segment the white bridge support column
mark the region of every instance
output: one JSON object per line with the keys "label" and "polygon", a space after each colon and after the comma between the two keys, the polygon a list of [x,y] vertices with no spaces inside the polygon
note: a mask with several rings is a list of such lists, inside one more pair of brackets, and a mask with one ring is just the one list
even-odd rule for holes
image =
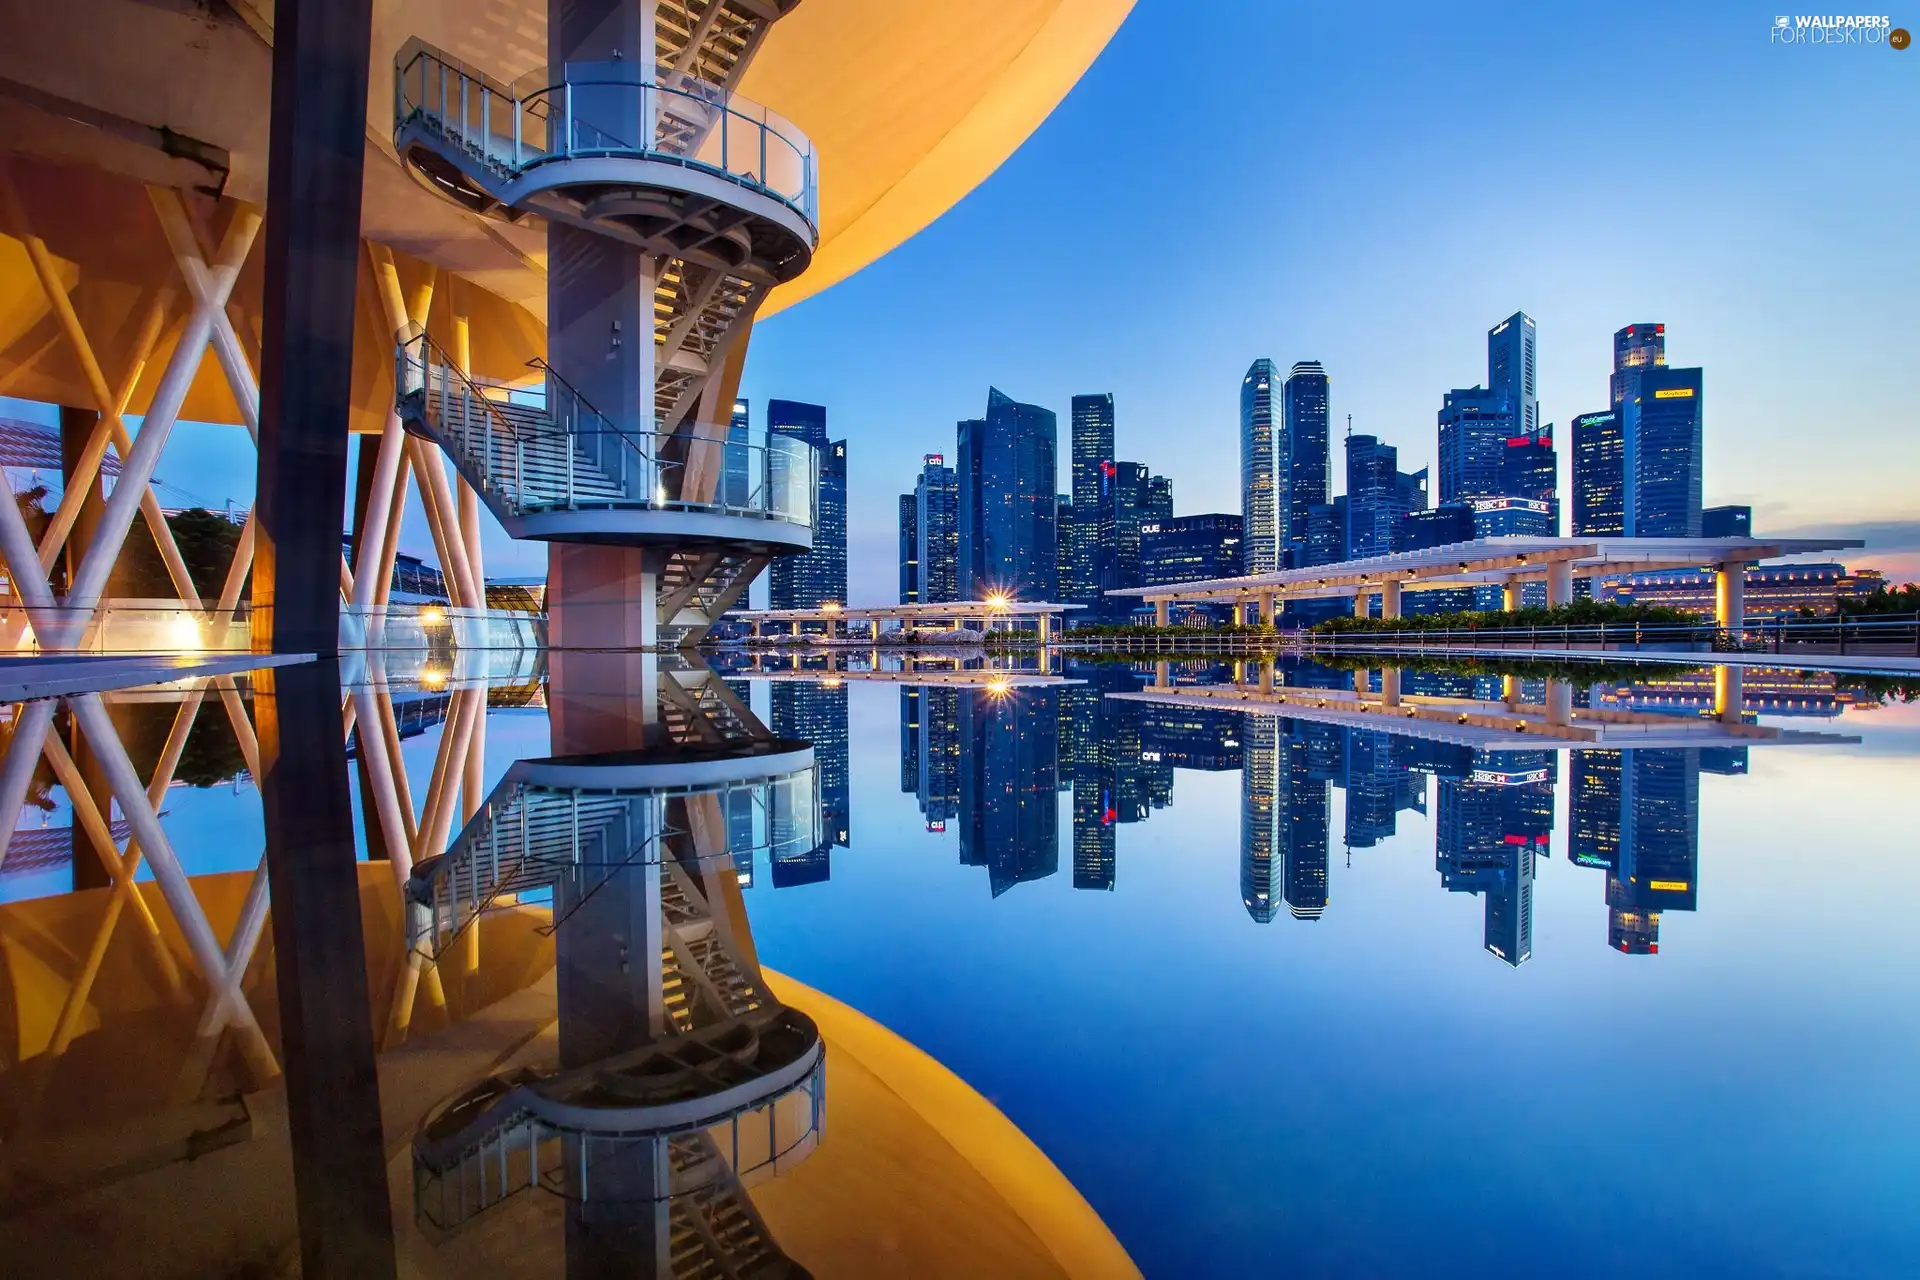
{"label": "white bridge support column", "polygon": [[1737,633],[1745,629],[1745,611],[1744,606],[1746,562],[1735,561],[1714,565],[1715,597],[1715,620],[1717,626],[1727,631]]}
{"label": "white bridge support column", "polygon": [[1384,581],[1382,585],[1382,618],[1388,620],[1398,620],[1402,615],[1401,609],[1402,601],[1402,584],[1397,581]]}
{"label": "white bridge support column", "polygon": [[1573,576],[1571,562],[1562,560],[1550,563],[1548,567],[1547,586],[1547,606],[1552,607],[1561,607],[1571,604],[1573,597]]}
{"label": "white bridge support column", "polygon": [[1714,668],[1714,716],[1723,723],[1739,724],[1744,722],[1744,667],[1729,663],[1722,663]]}
{"label": "white bridge support column", "polygon": [[1164,628],[1170,625],[1170,601],[1164,597],[1154,600],[1156,626]]}
{"label": "white bridge support column", "polygon": [[1370,616],[1370,610],[1371,592],[1365,589],[1357,591],[1353,599],[1353,615],[1357,618],[1366,618]]}
{"label": "white bridge support column", "polygon": [[1523,583],[1519,578],[1509,576],[1502,584],[1503,597],[1502,604],[1503,611],[1511,613],[1519,611],[1522,606]]}
{"label": "white bridge support column", "polygon": [[1570,725],[1572,720],[1572,685],[1569,680],[1558,678],[1549,678],[1546,682],[1546,711],[1548,724],[1556,726]]}

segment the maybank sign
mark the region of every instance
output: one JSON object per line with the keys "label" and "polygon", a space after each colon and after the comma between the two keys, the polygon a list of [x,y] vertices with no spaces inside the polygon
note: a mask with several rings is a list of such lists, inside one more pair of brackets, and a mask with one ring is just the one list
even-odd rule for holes
{"label": "maybank sign", "polygon": [[1769,42],[1779,45],[1861,45],[1887,44],[1898,49],[1907,48],[1906,32],[1894,27],[1890,17],[1883,15],[1780,15],[1775,18]]}

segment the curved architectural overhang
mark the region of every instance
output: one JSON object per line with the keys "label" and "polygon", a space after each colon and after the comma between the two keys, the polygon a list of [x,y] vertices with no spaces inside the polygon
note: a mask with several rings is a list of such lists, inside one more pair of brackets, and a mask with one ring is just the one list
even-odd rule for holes
{"label": "curved architectural overhang", "polygon": [[[32,227],[47,240],[109,378],[128,364],[139,308],[157,285],[175,283],[172,259],[140,187],[150,182],[256,203],[264,201],[273,14],[272,0],[230,0],[214,5],[159,5],[147,0],[63,0],[63,4],[15,6],[0,54],[0,151],[22,160],[15,173]],[[984,22],[975,6],[852,0],[805,0],[775,26],[738,88],[806,129],[822,157],[819,245],[808,273],[775,290],[759,314],[767,316],[848,276],[926,226],[994,171],[1063,98],[1126,17],[1133,0],[1000,0]],[[544,351],[545,239],[541,231],[488,219],[430,193],[408,175],[392,147],[392,54],[414,36],[511,76],[545,66],[546,0],[376,0],[362,232],[397,253],[408,289],[431,268],[456,274],[472,325],[473,367],[480,377],[530,382],[525,360]],[[0,379],[9,394],[58,403],[90,404],[86,376],[65,346],[13,225],[0,228]],[[370,270],[363,267],[360,332],[356,341],[353,430],[380,430],[392,398],[392,347]],[[204,363],[181,414],[188,420],[237,423],[241,415],[214,361]],[[234,291],[242,342],[258,343],[262,241]],[[174,340],[165,334],[135,387],[128,410],[144,413]],[[451,290],[437,289],[428,328],[445,323]]]}

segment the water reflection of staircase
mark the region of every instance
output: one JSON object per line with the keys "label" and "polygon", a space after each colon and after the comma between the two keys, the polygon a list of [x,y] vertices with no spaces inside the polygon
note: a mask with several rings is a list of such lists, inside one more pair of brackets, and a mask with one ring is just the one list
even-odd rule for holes
{"label": "water reflection of staircase", "polygon": [[670,554],[659,576],[656,613],[661,644],[685,647],[697,644],[717,621],[745,595],[751,583],[773,557],[743,548],[677,550]]}

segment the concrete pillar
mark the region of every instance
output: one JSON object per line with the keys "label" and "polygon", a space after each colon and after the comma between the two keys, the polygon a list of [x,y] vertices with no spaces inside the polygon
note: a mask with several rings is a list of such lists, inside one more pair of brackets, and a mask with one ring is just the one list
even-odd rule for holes
{"label": "concrete pillar", "polygon": [[[257,458],[252,643],[256,651],[337,654],[340,628],[340,527],[344,506],[357,296],[372,0],[331,4],[297,1],[276,15],[268,163],[264,263],[261,392]],[[302,1221],[303,1256],[326,1275],[351,1271],[352,1250],[322,1254]],[[383,1223],[384,1271],[393,1267],[391,1223]],[[300,1130],[295,1122],[296,1183]],[[384,1165],[377,1178],[384,1196]]]}
{"label": "concrete pillar", "polygon": [[1154,680],[1156,688],[1166,688],[1171,687],[1170,672],[1170,663],[1166,660],[1160,660],[1155,663],[1155,675]]}
{"label": "concrete pillar", "polygon": [[1244,600],[1236,599],[1232,607],[1232,623],[1236,626],[1245,626],[1247,622],[1246,612],[1248,603]]}
{"label": "concrete pillar", "polygon": [[1352,681],[1354,692],[1358,695],[1364,696],[1371,691],[1370,673],[1365,669],[1356,669],[1352,674]]}
{"label": "concrete pillar", "polygon": [[1715,621],[1718,626],[1729,631],[1737,632],[1745,629],[1744,602],[1745,575],[1748,565],[1737,561],[1714,566],[1715,592]]}
{"label": "concrete pillar", "polygon": [[1259,690],[1264,695],[1272,694],[1274,684],[1274,667],[1272,661],[1264,661],[1260,664],[1259,673]]}
{"label": "concrete pillar", "polygon": [[1517,709],[1520,704],[1521,695],[1520,686],[1520,677],[1513,675],[1502,676],[1502,695],[1504,704],[1510,709]]}
{"label": "concrete pillar", "polygon": [[1559,607],[1571,604],[1573,597],[1573,576],[1571,563],[1567,561],[1556,561],[1549,564],[1547,580],[1547,603],[1549,607]]}
{"label": "concrete pillar", "polygon": [[1509,577],[1502,584],[1503,594],[1502,609],[1507,612],[1517,612],[1522,606],[1522,595],[1523,585],[1518,578]]}
{"label": "concrete pillar", "polygon": [[1547,681],[1546,706],[1548,724],[1562,726],[1570,725],[1572,718],[1572,684],[1568,680],[1550,677]]}
{"label": "concrete pillar", "polygon": [[1396,620],[1402,616],[1401,607],[1402,584],[1397,581],[1387,581],[1382,584],[1382,618]]}
{"label": "concrete pillar", "polygon": [[757,639],[762,637],[762,622],[757,619],[750,622],[750,633],[752,637]]}
{"label": "concrete pillar", "polygon": [[1053,617],[1049,614],[1040,614],[1038,618],[1038,642],[1043,646],[1050,644],[1052,640]]}
{"label": "concrete pillar", "polygon": [[1363,589],[1355,593],[1353,604],[1353,616],[1360,618],[1370,617],[1370,605],[1371,593]]}
{"label": "concrete pillar", "polygon": [[548,615],[550,647],[635,649],[657,645],[656,570],[646,554],[638,548],[552,542],[549,546]]}
{"label": "concrete pillar", "polygon": [[1381,669],[1382,705],[1389,707],[1399,707],[1401,703],[1401,669],[1393,667]]}
{"label": "concrete pillar", "polygon": [[1724,723],[1735,724],[1744,723],[1744,667],[1724,663],[1715,667],[1714,710],[1716,718]]}
{"label": "concrete pillar", "polygon": [[1275,609],[1275,595],[1271,592],[1263,592],[1256,598],[1260,623],[1269,626],[1276,626]]}
{"label": "concrete pillar", "polygon": [[1170,625],[1170,601],[1164,598],[1154,600],[1155,612],[1155,625],[1163,628]]}
{"label": "concrete pillar", "polygon": [[551,651],[548,696],[551,751],[555,756],[625,751],[654,746],[665,737],[660,717],[658,656],[636,651],[573,650]]}

